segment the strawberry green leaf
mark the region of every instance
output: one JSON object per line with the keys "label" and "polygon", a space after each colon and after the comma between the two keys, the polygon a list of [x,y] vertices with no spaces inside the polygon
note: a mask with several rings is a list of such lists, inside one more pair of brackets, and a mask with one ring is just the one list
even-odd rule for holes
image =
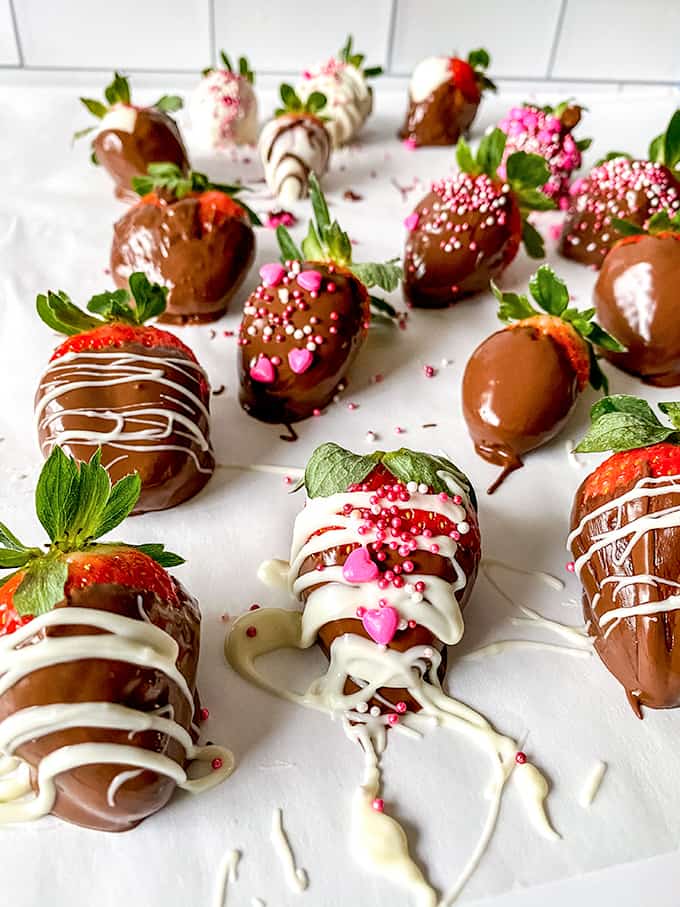
{"label": "strawberry green leaf", "polygon": [[468,54],[467,61],[473,69],[478,70],[487,69],[490,64],[490,55],[485,49],[480,48],[472,51]]}
{"label": "strawberry green leaf", "polygon": [[[76,131],[72,137],[72,142],[74,143],[85,136],[95,131],[97,127],[93,126]],[[93,164],[97,165],[98,163],[96,159],[94,151],[91,152],[90,158]]]}
{"label": "strawberry green leaf", "polygon": [[471,149],[467,142],[461,137],[456,146],[456,159],[459,167],[462,172],[475,176],[481,172],[481,168],[478,166]]}
{"label": "strawberry green leaf", "polygon": [[598,401],[591,407],[590,414],[591,421],[597,421],[609,413],[625,413],[633,416],[640,421],[645,421],[656,427],[661,427],[662,424],[646,400],[628,395],[609,395]]}
{"label": "strawberry green leaf", "polygon": [[139,498],[141,491],[141,480],[138,474],[134,473],[122,478],[112,486],[91,537],[98,538],[106,534],[121,523],[132,511]]}
{"label": "strawberry green leaf", "polygon": [[369,299],[372,316],[375,318],[392,323],[397,320],[398,316],[397,310],[389,303],[384,299],[373,295],[369,295]]}
{"label": "strawberry green leaf", "polygon": [[233,65],[229,57],[224,50],[220,50],[220,58],[225,69],[230,72],[234,71]]}
{"label": "strawberry green leaf", "polygon": [[663,138],[663,163],[670,169],[675,169],[680,159],[680,108],[674,112]]}
{"label": "strawberry green leaf", "polygon": [[513,189],[535,189],[544,185],[550,177],[550,169],[545,159],[539,155],[527,153],[523,151],[517,151],[509,156],[506,163],[507,179]]}
{"label": "strawberry green leaf", "polygon": [[466,494],[470,495],[471,485],[466,475],[446,458],[403,448],[382,454],[380,462],[404,484],[412,481],[429,486],[436,493],[452,493],[452,487],[446,480],[446,476]]}
{"label": "strawberry green leaf", "polygon": [[581,153],[587,150],[591,147],[593,139],[591,138],[585,138],[576,141],[575,143],[577,148]]}
{"label": "strawberry green leaf", "polygon": [[37,516],[51,541],[55,542],[63,537],[71,525],[78,508],[80,481],[78,467],[75,461],[68,457],[58,446],[53,449],[42,470],[36,487],[35,498]]}
{"label": "strawberry green leaf", "polygon": [[304,481],[308,496],[312,498],[329,496],[347,491],[349,486],[363,481],[380,460],[383,453],[379,451],[363,456],[355,454],[329,441],[316,448],[306,466]]}
{"label": "strawberry green leaf", "polygon": [[609,384],[606,376],[600,367],[598,358],[593,348],[590,344],[588,347],[589,363],[589,382],[593,389],[608,394],[609,390]]}
{"label": "strawberry green leaf", "polygon": [[529,288],[531,295],[543,310],[552,315],[559,316],[563,314],[569,305],[569,293],[565,283],[555,273],[548,265],[542,265],[530,279]]}
{"label": "strawberry green leaf", "polygon": [[64,589],[68,573],[68,566],[62,558],[53,554],[49,554],[43,557],[34,559],[27,568],[23,579],[13,596],[13,605],[19,615],[30,615],[37,617],[53,609],[64,597]]}
{"label": "strawberry green leaf", "polygon": [[22,567],[28,563],[32,556],[29,550],[14,550],[0,549],[0,570]]}
{"label": "strawberry green leaf", "polygon": [[664,414],[668,416],[671,422],[676,429],[680,429],[680,402],[667,402],[658,404],[659,408]]}
{"label": "strawberry green leaf", "polygon": [[383,263],[355,263],[351,265],[351,270],[362,282],[367,288],[378,287],[387,292],[391,292],[399,286],[403,273],[401,264],[396,259]]}
{"label": "strawberry green leaf", "polygon": [[162,567],[167,568],[181,565],[185,563],[185,559],[174,553],[166,550],[164,544],[153,543],[145,544],[133,546],[153,559]]}
{"label": "strawberry green leaf", "polygon": [[255,76],[254,72],[250,66],[248,59],[244,56],[240,56],[239,59],[239,75],[252,85],[255,81]]}
{"label": "strawberry green leaf", "polygon": [[127,79],[119,73],[115,71],[113,81],[105,88],[105,97],[111,106],[117,103],[130,104],[130,94],[129,83]]}
{"label": "strawberry green leaf", "polygon": [[362,71],[365,78],[368,79],[377,77],[381,76],[385,72],[382,66],[377,65],[375,66],[365,67]]}
{"label": "strawberry green leaf", "polygon": [[647,232],[643,227],[626,220],[618,218],[612,218],[611,223],[614,228],[623,236],[643,235]]}
{"label": "strawberry green leaf", "polygon": [[98,100],[81,97],[80,100],[87,110],[99,119],[103,118],[108,112],[109,108],[104,104]]}
{"label": "strawberry green leaf", "polygon": [[555,201],[538,189],[532,188],[519,188],[514,190],[523,213],[534,210],[540,211],[555,210]]}
{"label": "strawberry green leaf", "polygon": [[4,524],[0,523],[0,546],[17,551],[25,551],[29,550]]}
{"label": "strawberry green leaf", "polygon": [[680,212],[675,213],[672,217],[666,209],[655,213],[648,221],[646,227],[642,227],[629,221],[617,218],[612,218],[612,224],[618,232],[624,236],[651,235],[653,236],[665,232],[680,232]]}
{"label": "strawberry green leaf", "polygon": [[489,284],[494,295],[499,302],[498,318],[502,321],[507,323],[532,317],[539,314],[533,307],[526,296],[510,292],[502,292],[492,279]]}
{"label": "strawberry green leaf", "polygon": [[167,288],[150,282],[143,272],[133,272],[129,278],[129,285],[131,294],[135,301],[134,313],[136,322],[140,325],[151,319],[159,316],[165,311],[168,292]]}
{"label": "strawberry green leaf", "polygon": [[162,112],[169,113],[175,112],[179,110],[183,107],[183,101],[181,97],[174,95],[164,95],[157,101],[150,106]]}
{"label": "strawberry green leaf", "polygon": [[276,236],[281,254],[281,260],[284,265],[286,261],[302,260],[303,256],[301,251],[296,245],[288,229],[282,225],[279,225],[276,230]]}
{"label": "strawberry green leaf", "polygon": [[36,308],[41,319],[51,328],[59,333],[73,335],[88,331],[101,325],[101,321],[86,314],[73,304],[67,294],[62,291],[54,292],[48,291],[47,295],[39,294],[36,300]]}
{"label": "strawberry green leaf", "polygon": [[605,413],[593,421],[587,434],[574,450],[580,453],[612,451],[616,452],[639,448],[666,441],[676,434],[675,429],[641,419],[630,412],[615,411]]}
{"label": "strawberry green leaf", "polygon": [[545,251],[543,239],[540,233],[530,224],[528,220],[523,219],[522,224],[522,239],[526,252],[532,258],[539,259],[545,257]]}
{"label": "strawberry green leaf", "polygon": [[589,324],[589,329],[587,333],[580,331],[590,342],[594,346],[614,352],[624,352],[626,348],[612,336],[605,331],[597,324],[591,321]]}
{"label": "strawberry green leaf", "polygon": [[498,168],[502,160],[507,138],[506,134],[498,128],[494,128],[481,139],[477,152],[476,159],[477,164],[481,171],[485,173],[492,178],[496,177]]}

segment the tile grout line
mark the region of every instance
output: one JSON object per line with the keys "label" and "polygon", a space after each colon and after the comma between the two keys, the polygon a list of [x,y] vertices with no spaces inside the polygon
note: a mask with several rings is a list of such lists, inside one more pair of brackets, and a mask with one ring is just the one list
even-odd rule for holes
{"label": "tile grout line", "polygon": [[394,40],[396,31],[397,5],[398,0],[391,0],[391,4],[390,9],[388,25],[387,44],[387,49],[385,65],[385,70],[388,74],[392,74],[392,66],[394,51]]}
{"label": "tile grout line", "polygon": [[551,80],[556,59],[558,48],[562,33],[568,0],[561,0],[561,4],[557,19],[555,31],[549,56],[546,77]]}
{"label": "tile grout line", "polygon": [[19,67],[23,68],[25,64],[22,44],[14,4],[14,0],[8,0],[10,13],[18,55],[19,55]]}
{"label": "tile grout line", "polygon": [[213,67],[217,65],[216,31],[215,22],[215,0],[207,0],[208,6],[209,31],[210,51],[210,62]]}

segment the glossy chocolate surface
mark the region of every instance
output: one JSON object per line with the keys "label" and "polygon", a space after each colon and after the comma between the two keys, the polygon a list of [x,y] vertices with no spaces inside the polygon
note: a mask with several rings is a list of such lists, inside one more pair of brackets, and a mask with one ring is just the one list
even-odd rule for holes
{"label": "glossy chocolate surface", "polygon": [[432,146],[455,145],[460,137],[467,133],[475,117],[479,104],[479,100],[472,102],[466,98],[460,90],[454,86],[453,81],[447,81],[436,88],[425,100],[417,102],[410,98],[405,121],[399,134],[400,138],[412,140],[418,146]]}

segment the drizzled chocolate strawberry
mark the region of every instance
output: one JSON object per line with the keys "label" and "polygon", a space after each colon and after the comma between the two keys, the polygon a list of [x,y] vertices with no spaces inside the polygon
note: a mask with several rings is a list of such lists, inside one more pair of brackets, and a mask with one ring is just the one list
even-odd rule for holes
{"label": "drizzled chocolate strawberry", "polygon": [[652,385],[666,387],[680,385],[680,320],[678,316],[678,275],[680,271],[680,212],[671,218],[665,211],[652,216],[646,230],[626,221],[614,221],[617,230],[627,236],[614,246],[605,258],[594,289],[594,301],[600,323],[619,338],[626,348],[624,352],[602,351],[604,355],[616,366]]}
{"label": "drizzled chocolate strawberry", "polygon": [[576,449],[579,453],[614,451],[578,488],[572,510],[569,546],[574,557],[574,571],[583,584],[583,612],[594,646],[606,667],[622,685],[634,712],[642,718],[641,707],[672,708],[680,707],[679,583],[680,563],[680,403],[660,404],[659,408],[669,417],[672,425],[662,424],[645,400],[621,395],[603,398],[591,409],[592,428]]}
{"label": "drizzled chocolate strawberry", "polygon": [[671,217],[680,210],[680,185],[675,168],[680,159],[680,111],[675,112],[665,133],[656,137],[650,145],[649,160],[633,160],[621,153],[614,152],[593,168],[585,178],[574,183],[571,190],[572,198],[563,229],[559,249],[562,255],[584,264],[600,268],[607,253],[623,235],[616,226],[615,221],[624,219],[642,228],[646,227],[654,214],[666,211]]}
{"label": "drizzled chocolate strawberry", "polygon": [[252,225],[260,225],[259,217],[237,196],[244,187],[213,183],[203,174],[191,170],[185,177],[174,164],[162,163],[151,165],[147,176],[133,178],[133,186],[141,198],[115,223],[111,254],[111,269],[116,286],[125,288],[132,273],[141,271],[167,289],[167,304],[159,319],[167,323],[208,322],[221,317],[246,276],[254,256],[255,240]]}
{"label": "drizzled chocolate strawberry", "polygon": [[446,307],[464,297],[487,289],[491,279],[497,277],[514,259],[522,241],[531,257],[544,257],[542,238],[526,219],[530,211],[552,209],[555,203],[536,188],[545,184],[549,176],[548,164],[537,155],[517,151],[506,160],[506,179],[498,177],[498,168],[503,157],[507,136],[496,128],[481,140],[476,159],[461,138],[456,151],[460,171],[455,177],[438,180],[405,221],[408,232],[404,260],[404,294],[413,306],[427,308]]}
{"label": "drizzled chocolate strawberry", "polygon": [[388,304],[369,295],[369,288],[376,286],[391,292],[398,284],[401,269],[392,261],[382,265],[353,263],[351,243],[336,221],[331,222],[327,206],[316,179],[312,176],[310,188],[315,217],[299,251],[284,226],[276,229],[282,253],[281,263],[268,263],[260,269],[261,283],[247,301],[239,333],[241,404],[248,413],[265,422],[289,424],[319,413],[332,399],[363,344],[371,319],[371,303],[395,314]]}
{"label": "drizzled chocolate strawberry", "polygon": [[489,490],[491,494],[511,472],[523,465],[522,455],[549,441],[561,430],[581,393],[589,382],[596,389],[606,386],[606,380],[598,366],[592,346],[621,350],[621,345],[591,320],[595,310],[581,311],[569,307],[569,295],[566,285],[544,264],[529,281],[529,292],[541,310],[535,308],[526,296],[502,292],[492,283],[492,289],[500,303],[499,319],[510,324],[483,341],[470,357],[463,376],[462,393],[463,413],[477,453],[486,460],[504,468]]}
{"label": "drizzled chocolate strawberry", "polygon": [[537,154],[545,159],[549,166],[550,174],[548,181],[540,188],[562,208],[568,207],[572,173],[581,166],[581,153],[590,146],[592,139],[575,140],[572,132],[581,120],[582,107],[566,101],[554,106],[540,107],[530,104],[512,108],[499,124],[499,128],[508,135],[503,160],[498,172],[505,175],[505,162],[511,153],[519,151]]}
{"label": "drizzled chocolate strawberry", "polygon": [[189,170],[188,156],[176,123],[168,114],[182,108],[182,99],[176,96],[164,96],[148,107],[132,106],[128,79],[115,72],[113,80],[105,90],[105,103],[94,99],[80,98],[85,107],[101,121],[98,126],[86,128],[76,133],[75,139],[96,131],[92,143],[92,159],[94,163],[102,165],[114,180],[116,195],[121,199],[133,201],[136,197],[132,184],[133,177],[145,174],[149,165],[155,162],[172,162],[184,173]]}
{"label": "drizzled chocolate strawberry", "polygon": [[[383,673],[380,648],[403,654],[403,660],[413,659],[413,669],[421,674],[445,672],[445,647],[458,641],[462,632],[461,613],[472,591],[480,557],[480,541],[474,493],[466,477],[447,459],[403,449],[360,457],[330,442],[316,449],[307,466],[304,483],[309,501],[296,522],[291,565],[291,579],[295,596],[303,603],[303,637],[318,633],[318,642],[337,668],[339,676],[347,675],[343,691],[348,696],[373,685]],[[393,725],[406,710],[418,711],[422,705],[400,684],[386,683],[375,691],[381,699],[367,701],[372,714],[382,714]],[[352,674],[354,658],[368,669],[374,657],[375,677]],[[361,657],[352,653],[352,636],[372,644]]]}
{"label": "drizzled chocolate strawberry", "polygon": [[496,90],[495,84],[484,74],[490,63],[489,53],[482,48],[470,52],[467,61],[457,57],[428,57],[417,65],[412,75],[409,87],[409,103],[405,121],[399,136],[414,146],[441,145],[453,145],[468,131],[475,117],[484,90]]}
{"label": "drizzled chocolate strawberry", "polygon": [[165,290],[156,284],[151,285],[143,274],[130,275],[131,296],[126,290],[103,293],[89,300],[87,313],[77,308],[63,292],[38,296],[38,313],[50,328],[69,336],[55,351],[41,380],[34,400],[39,441],[44,457],[59,445],[78,461],[87,462],[100,445],[102,461],[114,481],[134,471],[140,475],[142,488],[136,512],[165,509],[177,505],[198,493],[211,477],[214,467],[209,424],[210,383],[192,351],[173,334],[143,323],[161,314],[165,305]]}
{"label": "drizzled chocolate strawberry", "polygon": [[[35,819],[50,813],[75,824],[103,831],[126,831],[166,805],[177,785],[192,792],[219,782],[231,771],[232,755],[218,747],[197,748],[195,727],[200,713],[195,681],[200,645],[200,614],[197,603],[165,569],[184,562],[159,544],[134,546],[121,542],[100,542],[100,537],[115,529],[133,509],[141,488],[138,475],[128,475],[113,486],[96,453],[90,462],[78,465],[56,447],[42,470],[36,491],[36,512],[51,541],[46,549],[26,546],[0,523],[0,569],[15,571],[0,582],[0,755],[21,760],[16,772],[16,798],[3,797],[0,807],[0,825]],[[189,780],[184,769],[194,759],[212,761],[218,768],[204,785]]]}

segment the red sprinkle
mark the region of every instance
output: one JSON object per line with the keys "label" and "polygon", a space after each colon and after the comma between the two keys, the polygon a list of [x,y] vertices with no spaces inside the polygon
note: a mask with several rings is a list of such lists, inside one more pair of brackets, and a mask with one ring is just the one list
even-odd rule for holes
{"label": "red sprinkle", "polygon": [[223,766],[223,761],[221,758],[217,757],[217,758],[213,759],[211,765],[213,770],[217,771],[221,769]]}
{"label": "red sprinkle", "polygon": [[257,634],[257,628],[251,625],[246,629],[246,633],[247,637],[252,638],[254,638]]}
{"label": "red sprinkle", "polygon": [[526,754],[522,751],[518,751],[515,756],[515,760],[517,764],[522,765],[527,762],[527,758]]}
{"label": "red sprinkle", "polygon": [[260,609],[261,606],[257,603],[253,603],[249,608],[249,611],[254,611]]}
{"label": "red sprinkle", "polygon": [[205,707],[201,709],[200,714],[201,721],[207,721],[210,716],[209,710]]}
{"label": "red sprinkle", "polygon": [[375,798],[372,803],[372,808],[377,812],[384,812],[384,800],[381,798]]}
{"label": "red sprinkle", "polygon": [[567,571],[571,573],[575,573],[575,564],[572,560],[571,562],[568,562],[565,566]]}

